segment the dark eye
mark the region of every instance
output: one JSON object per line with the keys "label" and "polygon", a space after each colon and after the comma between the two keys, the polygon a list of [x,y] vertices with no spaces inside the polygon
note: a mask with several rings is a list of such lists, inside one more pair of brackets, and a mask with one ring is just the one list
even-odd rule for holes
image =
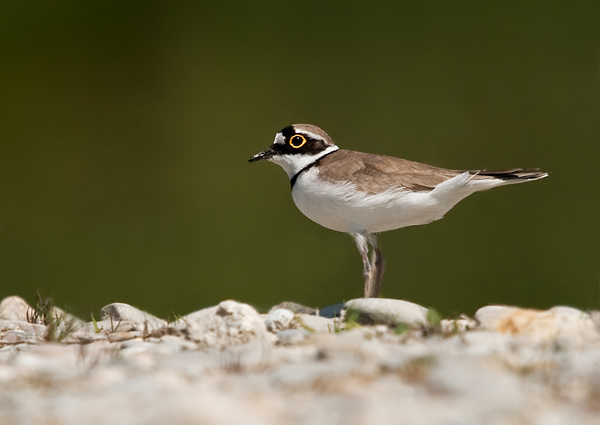
{"label": "dark eye", "polygon": [[303,146],[306,142],[306,138],[304,136],[300,135],[295,135],[289,140],[289,144],[294,148],[299,148]]}

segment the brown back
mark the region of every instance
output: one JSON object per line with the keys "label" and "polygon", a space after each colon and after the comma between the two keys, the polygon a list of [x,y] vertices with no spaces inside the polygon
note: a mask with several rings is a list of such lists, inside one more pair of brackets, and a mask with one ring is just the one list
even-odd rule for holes
{"label": "brown back", "polygon": [[323,158],[319,165],[321,172],[321,177],[335,183],[352,179],[359,190],[369,194],[374,194],[389,189],[403,188],[414,191],[429,191],[442,182],[459,174],[460,171],[451,170],[398,158],[341,149]]}

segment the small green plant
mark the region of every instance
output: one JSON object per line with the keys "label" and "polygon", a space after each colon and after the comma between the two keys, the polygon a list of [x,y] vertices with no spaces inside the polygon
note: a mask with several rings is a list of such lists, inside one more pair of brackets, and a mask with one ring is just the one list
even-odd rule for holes
{"label": "small green plant", "polygon": [[430,307],[427,312],[426,319],[427,322],[421,328],[424,336],[442,335],[443,334],[441,325],[442,317],[436,309]]}
{"label": "small green plant", "polygon": [[67,320],[65,317],[65,313],[56,307],[53,300],[49,297],[45,298],[41,295],[40,291],[37,291],[36,304],[27,310],[27,320],[29,323],[45,325],[47,328],[44,339],[50,342],[60,342],[75,330],[75,318]]}
{"label": "small green plant", "polygon": [[300,316],[301,315],[296,314],[292,322],[293,324],[297,324],[298,327],[300,327],[308,332],[313,333],[315,332],[315,329],[309,326],[304,322]]}
{"label": "small green plant", "polygon": [[356,309],[352,308],[348,308],[346,311],[344,319],[345,323],[345,330],[350,330],[362,326],[359,324],[360,312],[360,311]]}
{"label": "small green plant", "polygon": [[61,342],[75,330],[75,319],[64,320],[64,316],[61,316],[57,319],[51,321],[51,325],[48,326],[48,331],[46,337],[47,341]]}
{"label": "small green plant", "polygon": [[46,325],[46,323],[50,315],[50,310],[52,306],[53,302],[50,298],[43,298],[39,290],[36,293],[36,300],[35,305],[28,308],[26,314],[27,322],[34,324],[42,324]]}
{"label": "small green plant", "polygon": [[96,334],[100,333],[103,329],[104,328],[99,327],[97,322],[93,314],[94,313],[91,313],[91,317],[94,328],[94,333]]}
{"label": "small green plant", "polygon": [[120,318],[119,320],[115,327],[115,325],[113,321],[113,318],[112,311],[109,315],[111,327],[110,331],[111,333],[115,333],[118,329],[121,324],[122,320]]}
{"label": "small green plant", "polygon": [[181,321],[184,321],[183,316],[179,314],[173,312],[171,315],[172,316],[172,320],[169,321],[169,323],[175,324]]}
{"label": "small green plant", "polygon": [[442,321],[441,315],[433,308],[429,308],[427,314],[427,319],[428,325],[433,326],[439,326],[441,323],[441,319]]}
{"label": "small green plant", "polygon": [[399,335],[403,334],[411,330],[411,328],[408,324],[404,323],[401,323],[397,325],[394,330],[394,334]]}

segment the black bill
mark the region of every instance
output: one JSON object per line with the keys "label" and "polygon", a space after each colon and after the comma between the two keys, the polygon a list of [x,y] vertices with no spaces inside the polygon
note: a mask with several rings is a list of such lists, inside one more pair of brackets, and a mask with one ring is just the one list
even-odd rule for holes
{"label": "black bill", "polygon": [[270,148],[266,150],[258,153],[251,157],[248,161],[251,162],[268,159],[272,157],[275,153],[271,148]]}

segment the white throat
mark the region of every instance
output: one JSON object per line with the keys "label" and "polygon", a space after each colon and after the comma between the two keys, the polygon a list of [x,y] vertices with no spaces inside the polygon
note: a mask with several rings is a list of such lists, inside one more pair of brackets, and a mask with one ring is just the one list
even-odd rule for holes
{"label": "white throat", "polygon": [[322,157],[339,149],[339,146],[334,145],[327,148],[320,153],[311,155],[306,154],[298,155],[300,154],[277,155],[267,160],[274,163],[275,163],[284,169],[290,179],[305,167]]}

